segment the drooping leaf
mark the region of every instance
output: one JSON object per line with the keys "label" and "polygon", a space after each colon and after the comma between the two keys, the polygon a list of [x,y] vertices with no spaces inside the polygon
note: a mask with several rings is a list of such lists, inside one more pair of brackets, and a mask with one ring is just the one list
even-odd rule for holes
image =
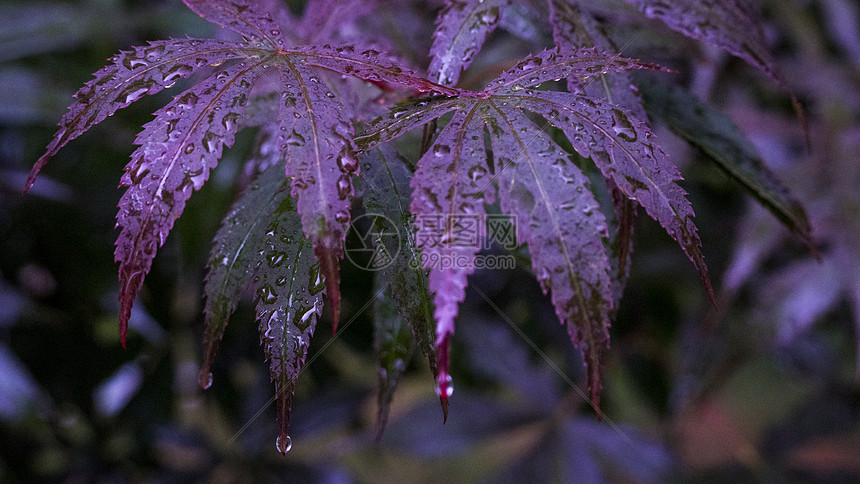
{"label": "drooping leaf", "polygon": [[[552,25],[554,42],[562,52],[575,52],[580,49],[592,48],[599,52],[617,52],[617,47],[605,36],[596,20],[587,12],[582,11],[578,6],[562,0],[550,0],[550,21]],[[568,90],[573,93],[585,82],[584,91],[588,95],[605,98],[611,103],[619,105],[627,109],[639,119],[647,119],[641,100],[627,70],[629,66],[624,65],[630,60],[613,59],[611,64],[619,68],[604,71],[594,77],[583,80],[579,75],[568,75]],[[641,63],[640,68],[653,68],[653,66]],[[582,54],[575,54],[578,58]]]}
{"label": "drooping leaf", "polygon": [[720,48],[744,60],[767,75],[782,89],[790,93],[792,104],[803,129],[807,148],[811,144],[808,124],[801,104],[789,88],[784,78],[780,72],[768,47],[763,33],[751,7],[745,0],[676,0],[672,1],[658,0],[625,0],[637,7],[648,17],[660,19],[671,29],[690,37]]}
{"label": "drooping leaf", "polygon": [[433,35],[433,44],[430,51],[432,59],[428,70],[430,80],[450,87],[456,85],[462,71],[470,65],[474,57],[480,50],[486,38],[498,25],[501,12],[512,0],[449,0],[437,18],[437,27]]}
{"label": "drooping leaf", "polygon": [[626,0],[635,6],[648,17],[659,19],[672,29],[694,39],[700,40],[724,50],[743,59],[753,66],[761,70],[781,86],[785,87],[785,83],[778,71],[758,23],[754,19],[748,5],[742,0],[675,0],[671,1],[661,0]]}
{"label": "drooping leaf", "polygon": [[[323,306],[323,296],[326,285],[319,264],[314,257],[312,245],[304,236],[301,230],[301,222],[294,203],[284,190],[278,207],[270,213],[271,219],[258,246],[262,254],[258,262],[253,284],[257,298],[256,317],[259,324],[261,339],[270,368],[271,379],[275,383],[277,416],[279,431],[276,446],[281,453],[286,453],[291,445],[289,436],[291,403],[296,380],[304,364],[310,341]],[[267,170],[264,174],[280,180],[281,175],[275,170]]]}
{"label": "drooping leaf", "polygon": [[439,361],[439,371],[437,377],[437,391],[445,409],[452,388],[448,369],[450,343],[459,304],[464,298],[468,275],[475,271],[474,261],[482,241],[480,228],[485,214],[484,204],[494,201],[494,188],[488,176],[484,143],[484,122],[478,111],[480,100],[469,108],[456,111],[431,148],[419,160],[411,184],[413,191],[411,209],[417,227],[416,245],[422,248],[423,267],[429,269],[429,288],[434,294],[436,329],[436,344]]}
{"label": "drooping leaf", "polygon": [[176,219],[180,216],[191,193],[201,188],[220,157],[223,148],[231,146],[251,87],[259,73],[260,62],[249,66],[239,62],[221,71],[193,87],[156,112],[154,120],[146,124],[136,140],[140,146],[134,153],[120,184],[129,187],[120,200],[117,224],[122,230],[116,243],[115,260],[120,263],[120,321],[121,339],[124,347],[128,320],[133,302],[149,270],[157,248],[163,244]]}
{"label": "drooping leaf", "polygon": [[661,120],[673,131],[701,150],[722,169],[753,195],[779,219],[804,243],[815,253],[815,249],[811,236],[811,227],[804,209],[789,191],[765,165],[755,147],[729,117],[695,97],[687,91],[666,83],[644,78],[640,83],[648,111]]}
{"label": "drooping leaf", "polygon": [[701,279],[710,298],[714,300],[713,291],[700,248],[701,244],[693,219],[694,213],[684,191],[675,181],[681,178],[676,168],[667,158],[666,154],[651,139],[653,135],[644,122],[634,118],[622,109],[596,99],[559,92],[530,91],[518,97],[522,107],[538,114],[563,131],[578,153],[593,160],[605,177],[612,179],[626,196],[642,205],[650,216],[659,222],[679,244],[697,268]]}
{"label": "drooping leaf", "polygon": [[212,40],[186,39],[152,42],[146,46],[135,47],[133,51],[122,51],[111,59],[111,63],[94,74],[95,79],[91,80],[75,94],[76,99],[59,123],[60,127],[44,153],[35,164],[26,182],[26,191],[31,187],[43,166],[65,145],[114,113],[143,97],[173,86],[178,79],[189,77],[194,71],[211,64],[220,64],[229,59],[245,57],[236,48],[234,44]]}
{"label": "drooping leaf", "polygon": [[[233,31],[248,39],[264,42],[270,46],[276,48],[286,47],[287,43],[286,38],[278,23],[272,18],[272,14],[265,10],[254,8],[252,4],[242,0],[221,1],[215,0],[183,0],[186,5],[199,15],[208,21]],[[269,7],[274,6],[270,2]],[[281,6],[281,10],[286,8]]]}
{"label": "drooping leaf", "polygon": [[209,261],[204,294],[206,298],[205,312],[203,361],[200,372],[200,386],[207,389],[212,381],[211,367],[230,316],[235,310],[245,290],[252,282],[256,263],[259,259],[259,252],[265,248],[261,242],[276,212],[289,198],[289,179],[283,176],[283,163],[270,166],[259,173],[233,206],[223,222],[215,237]]}
{"label": "drooping leaf", "polygon": [[492,102],[488,116],[502,210],[514,216],[518,242],[528,244],[534,271],[544,291],[549,291],[558,317],[564,323],[573,342],[584,352],[591,400],[595,409],[599,408],[602,365],[609,346],[609,315],[613,308],[613,297],[608,274],[609,263],[603,244],[607,231],[605,219],[587,185],[587,178],[554,141],[517,109],[502,110]]}
{"label": "drooping leaf", "polygon": [[[390,245],[386,249],[390,255],[390,262],[383,267],[377,275],[377,280],[386,281],[391,294],[383,296],[392,300],[399,319],[411,327],[412,334],[427,359],[434,378],[439,374],[435,344],[435,321],[433,317],[434,308],[428,286],[427,276],[421,265],[421,257],[415,245],[415,235],[409,210],[410,202],[409,182],[411,174],[394,149],[384,146],[370,152],[363,160],[362,188],[366,215],[381,215],[385,224],[393,224],[396,242],[389,237],[376,242]],[[390,321],[386,328],[391,328],[395,321]],[[386,405],[390,403],[390,397],[386,397]],[[381,228],[391,230],[392,226]],[[386,234],[380,233],[380,239]],[[386,370],[391,378],[390,370]]]}
{"label": "drooping leaf", "polygon": [[614,310],[609,314],[613,319],[619,305],[630,274],[630,267],[632,258],[634,227],[638,207],[637,203],[626,196],[611,179],[606,179],[607,184],[613,203],[614,218],[609,219],[610,233],[610,238],[608,246],[610,253],[610,262],[611,268],[610,277],[613,287]]}
{"label": "drooping leaf", "polygon": [[375,278],[375,294],[373,322],[374,326],[374,345],[377,357],[378,383],[376,438],[380,439],[387,423],[390,407],[397,384],[405,369],[413,351],[413,340],[411,331],[397,309],[397,305],[389,293],[389,288],[393,287],[389,281],[377,274]]}

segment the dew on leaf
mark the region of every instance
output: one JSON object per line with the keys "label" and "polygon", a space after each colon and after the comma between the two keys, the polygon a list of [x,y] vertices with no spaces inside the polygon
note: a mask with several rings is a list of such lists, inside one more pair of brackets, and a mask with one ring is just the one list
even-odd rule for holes
{"label": "dew on leaf", "polygon": [[312,297],[320,293],[325,287],[325,280],[322,276],[318,266],[314,266],[308,273],[309,277],[308,292]]}
{"label": "dew on leaf", "polygon": [[123,91],[117,99],[118,101],[124,94],[125,96],[123,103],[131,103],[139,99],[149,90],[149,86],[145,85],[141,86],[141,83],[135,83],[129,86],[126,90]]}
{"label": "dew on leaf", "polygon": [[267,261],[270,268],[275,268],[283,264],[287,257],[286,253],[282,252],[273,252],[267,256]]}
{"label": "dew on leaf", "polygon": [[451,149],[448,145],[442,145],[436,144],[433,149],[433,152],[436,157],[442,157],[450,153]]}
{"label": "dew on leaf", "polygon": [[176,100],[176,106],[180,108],[185,110],[193,108],[197,103],[199,101],[199,97],[195,93],[191,92],[187,92],[181,96]]}
{"label": "dew on leaf", "polygon": [[284,139],[284,144],[291,146],[300,146],[304,145],[306,141],[304,137],[294,129],[293,129],[289,136]]}
{"label": "dew on leaf", "polygon": [[344,224],[348,222],[349,220],[349,213],[343,210],[340,210],[335,213],[335,220],[339,223]]}
{"label": "dew on leaf", "polygon": [[212,153],[216,151],[218,147],[218,136],[214,133],[208,132],[204,134],[203,139],[204,146],[207,152]]}
{"label": "dew on leaf", "polygon": [[612,128],[618,137],[625,141],[632,142],[637,141],[637,136],[633,126],[624,112],[614,108],[613,113],[612,122]]}
{"label": "dew on leaf", "polygon": [[272,286],[267,284],[262,286],[258,291],[258,295],[261,301],[265,304],[274,304],[277,300],[277,294]]}
{"label": "dew on leaf", "polygon": [[351,194],[352,188],[351,183],[348,175],[343,175],[338,179],[337,184],[338,197],[341,201],[345,199]]}
{"label": "dew on leaf", "polygon": [[480,19],[483,24],[491,24],[495,23],[498,19],[499,13],[499,7],[492,7],[482,12]]}
{"label": "dew on leaf", "polygon": [[128,69],[133,70],[138,67],[143,67],[148,66],[148,62],[143,59],[136,57],[130,56],[126,56],[123,60],[123,65]]}
{"label": "dew on leaf", "polygon": [[224,115],[222,122],[222,124],[226,130],[231,131],[234,129],[238,122],[239,117],[240,117],[238,113],[232,112]]}
{"label": "dew on leaf", "polygon": [[358,162],[355,157],[348,154],[344,153],[337,159],[338,166],[341,171],[345,173],[354,173],[358,171],[359,166]]}
{"label": "dew on leaf", "polygon": [[189,65],[180,64],[171,68],[166,74],[163,79],[163,84],[167,87],[171,87],[179,77],[180,78],[188,77],[191,73],[193,69]]}

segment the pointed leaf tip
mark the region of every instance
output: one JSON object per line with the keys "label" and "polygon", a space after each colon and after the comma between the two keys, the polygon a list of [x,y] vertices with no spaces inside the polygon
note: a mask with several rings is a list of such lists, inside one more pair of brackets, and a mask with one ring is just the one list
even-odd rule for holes
{"label": "pointed leaf tip", "polygon": [[437,350],[439,366],[438,373],[436,378],[435,389],[436,393],[439,397],[443,413],[443,424],[447,423],[449,399],[453,393],[453,380],[449,373],[450,361],[450,353],[451,333],[446,333],[437,344]]}
{"label": "pointed leaf tip", "polygon": [[141,289],[143,282],[144,273],[132,267],[120,272],[121,287],[119,297],[120,306],[119,317],[120,339],[123,349],[126,349],[127,330],[133,304],[137,294]]}
{"label": "pointed leaf tip", "polygon": [[220,340],[209,342],[204,351],[204,358],[198,376],[198,382],[200,387],[205,390],[211,387],[213,379],[212,371],[211,368],[218,350]]}
{"label": "pointed leaf tip", "polygon": [[326,289],[332,313],[332,333],[336,333],[339,324],[340,314],[340,299],[339,286],[340,282],[339,261],[343,254],[342,249],[326,247],[322,245],[318,244],[314,248],[314,252],[320,263],[320,271],[325,279]]}

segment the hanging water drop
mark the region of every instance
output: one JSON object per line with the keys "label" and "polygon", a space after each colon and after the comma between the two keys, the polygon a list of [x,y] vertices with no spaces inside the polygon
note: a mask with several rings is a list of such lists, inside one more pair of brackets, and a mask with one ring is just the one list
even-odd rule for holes
{"label": "hanging water drop", "polygon": [[203,385],[202,386],[203,390],[208,389],[212,386],[213,380],[213,376],[212,372],[209,372],[207,376],[205,381],[202,381]]}
{"label": "hanging water drop", "polygon": [[435,390],[437,395],[441,398],[447,399],[451,397],[453,393],[453,388],[452,377],[446,373],[440,372],[439,376],[438,376]]}
{"label": "hanging water drop", "polygon": [[276,446],[277,450],[284,455],[290,451],[292,443],[291,444],[291,439],[288,435],[282,434],[277,437]]}

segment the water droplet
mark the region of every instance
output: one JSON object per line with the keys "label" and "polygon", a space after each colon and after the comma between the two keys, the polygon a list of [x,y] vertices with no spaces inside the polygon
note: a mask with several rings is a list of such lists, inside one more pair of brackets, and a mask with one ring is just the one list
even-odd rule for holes
{"label": "water droplet", "polygon": [[207,378],[204,385],[202,387],[205,391],[205,389],[209,389],[212,385],[213,381],[213,376],[212,372],[209,372]]}
{"label": "water droplet", "polygon": [[612,121],[612,128],[618,137],[625,141],[632,142],[637,141],[637,135],[633,126],[626,114],[622,111],[617,109],[613,109],[612,114],[613,114]]}
{"label": "water droplet", "polygon": [[351,173],[357,173],[359,166],[358,162],[354,156],[348,153],[342,153],[337,161],[339,169],[343,172],[351,174]]}
{"label": "water droplet", "polygon": [[193,69],[189,65],[180,64],[171,68],[166,74],[163,79],[163,83],[165,87],[171,87],[175,83],[177,79],[187,77],[191,74]]}
{"label": "water droplet", "polygon": [[452,378],[448,373],[440,372],[437,379],[436,388],[435,388],[437,396],[446,399],[451,397],[453,393],[453,389]]}
{"label": "water droplet", "polygon": [[265,304],[274,304],[277,300],[277,294],[274,290],[271,285],[266,284],[261,287],[258,291],[258,295],[261,301]]}
{"label": "water droplet", "polygon": [[343,175],[338,179],[337,184],[338,196],[340,200],[346,199],[352,192],[352,188],[350,180],[348,175]]}
{"label": "water droplet", "polygon": [[317,265],[309,271],[309,276],[308,293],[312,296],[316,295],[325,289],[325,279],[321,274]]}
{"label": "water droplet", "polygon": [[451,149],[448,145],[440,145],[436,144],[433,149],[433,152],[436,157],[442,157],[450,153]]}
{"label": "water droplet", "polygon": [[204,147],[208,153],[212,153],[216,151],[218,147],[218,136],[212,132],[208,132],[204,134],[203,141]]}
{"label": "water droplet", "polygon": [[520,91],[524,89],[524,86],[521,84],[513,84],[510,89],[513,91]]}
{"label": "water droplet", "polygon": [[487,24],[491,24],[495,23],[498,19],[499,13],[499,7],[492,7],[481,13],[480,19],[482,23]]}
{"label": "water droplet", "polygon": [[127,69],[133,70],[138,67],[144,67],[148,65],[148,64],[145,60],[135,57],[128,56],[123,59],[123,64]]}
{"label": "water droplet", "polygon": [[300,146],[304,145],[306,141],[304,137],[294,129],[293,129],[289,136],[284,139],[284,144],[291,146]]}
{"label": "water droplet", "polygon": [[187,154],[191,154],[195,149],[195,147],[193,143],[188,143],[184,149],[184,152]]}
{"label": "water droplet", "polygon": [[477,165],[472,167],[468,170],[468,174],[469,178],[473,181],[477,181],[479,178],[483,177],[486,173],[486,169],[479,165]]}
{"label": "water droplet", "polygon": [[268,255],[267,259],[269,267],[275,268],[281,265],[286,261],[287,257],[286,253],[282,252],[275,252]]}
{"label": "water droplet", "polygon": [[226,130],[231,131],[235,128],[238,122],[239,118],[239,113],[231,112],[224,115],[222,122],[222,124]]}
{"label": "water droplet", "polygon": [[181,109],[189,109],[193,107],[199,100],[198,96],[192,92],[187,92],[176,100],[176,106]]}
{"label": "water droplet", "polygon": [[142,86],[137,88],[131,87],[124,92],[125,96],[124,102],[129,103],[133,102],[139,99],[149,90],[149,86]]}
{"label": "water droplet", "polygon": [[284,455],[290,451],[292,443],[291,442],[291,438],[287,435],[283,434],[278,436],[276,443],[276,447],[278,451]]}
{"label": "water droplet", "polygon": [[339,223],[344,224],[348,222],[349,220],[349,213],[343,210],[341,210],[335,213],[335,220]]}

